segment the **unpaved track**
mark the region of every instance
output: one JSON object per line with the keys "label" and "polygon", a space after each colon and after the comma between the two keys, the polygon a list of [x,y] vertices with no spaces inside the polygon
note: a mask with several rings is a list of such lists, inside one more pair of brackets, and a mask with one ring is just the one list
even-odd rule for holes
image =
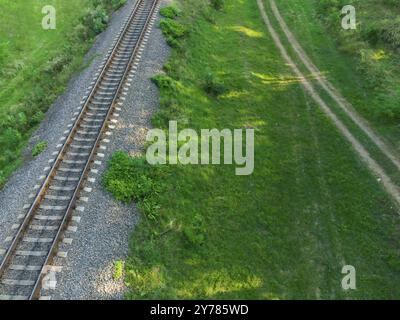
{"label": "unpaved track", "polygon": [[[339,92],[325,77],[316,76],[317,81],[321,86],[332,98],[338,105],[352,120],[373,142],[392,162],[396,166],[399,171],[400,169],[400,163],[399,156],[396,151],[392,150],[372,129],[368,124],[366,120],[357,113],[354,108]],[[292,47],[295,51],[300,59],[312,75],[321,75],[321,72],[310,59],[288,27],[281,15],[276,5],[275,0],[270,0],[271,9],[280,26],[288,39]]]}
{"label": "unpaved track", "polygon": [[256,0],[263,20],[274,42],[278,48],[283,58],[292,69],[301,82],[307,92],[320,107],[323,111],[332,121],[343,136],[347,139],[363,161],[365,162],[368,167],[376,176],[380,178],[383,185],[386,190],[393,198],[400,208],[400,193],[398,188],[391,180],[382,168],[370,155],[364,147],[353,135],[343,123],[322,99],[313,86],[306,78],[291,58],[282,43],[277,33],[271,23],[264,6],[262,0]]}

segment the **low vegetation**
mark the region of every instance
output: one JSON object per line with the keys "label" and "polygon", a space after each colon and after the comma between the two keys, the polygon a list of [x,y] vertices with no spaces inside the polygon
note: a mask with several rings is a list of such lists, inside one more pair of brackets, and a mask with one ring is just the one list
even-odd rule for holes
{"label": "low vegetation", "polygon": [[210,0],[210,2],[213,8],[217,10],[219,10],[223,9],[225,2],[225,0]]}
{"label": "low vegetation", "polygon": [[[143,214],[131,237],[129,258],[125,261],[125,282],[129,289],[127,299],[169,298],[210,299],[277,299],[394,298],[400,294],[400,250],[398,238],[398,216],[390,199],[352,150],[304,91],[283,61],[260,19],[256,1],[226,0],[221,11],[208,0],[177,1],[181,13],[172,19],[186,30],[183,35],[174,39],[172,56],[164,68],[165,73],[152,78],[160,89],[160,109],[152,120],[154,127],[167,130],[169,120],[177,120],[179,128],[220,128],[255,128],[255,171],[250,177],[236,176],[233,166],[213,166],[179,165],[149,166],[143,157],[132,157],[120,152],[113,156],[103,179],[106,188],[124,202],[136,201]],[[357,272],[357,291],[343,291],[341,287],[342,267],[347,264],[355,265]],[[163,27],[165,35],[170,37],[170,29]]]}
{"label": "low vegetation", "polygon": [[124,272],[124,261],[118,260],[119,261],[115,261],[114,266],[114,272],[113,276],[114,280],[118,280],[122,279]]}
{"label": "low vegetation", "polygon": [[155,178],[162,178],[161,171],[158,167],[149,165],[144,157],[136,157],[132,158],[124,152],[116,152],[110,160],[108,170],[103,177],[103,183],[108,190],[113,193],[118,200],[128,203],[133,200],[138,201],[148,202],[151,197],[161,192],[163,188],[160,188],[160,185],[155,183]]}
{"label": "low vegetation", "polygon": [[160,22],[160,27],[164,34],[169,45],[173,47],[177,47],[179,46],[179,42],[178,40],[183,37],[184,37],[187,31],[185,27],[180,23],[170,18],[166,18]]}
{"label": "low vegetation", "polygon": [[326,0],[316,2],[320,19],[324,22],[337,42],[341,51],[353,57],[353,64],[361,75],[365,84],[365,89],[373,93],[373,99],[369,101],[370,117],[375,117],[377,122],[393,124],[400,120],[400,93],[398,89],[400,84],[398,56],[400,52],[400,8],[399,1],[387,0],[356,0],[350,2],[356,9],[357,19],[357,29],[352,31],[344,30],[340,27],[341,15],[341,8],[350,3],[346,0]]}
{"label": "low vegetation", "polygon": [[174,19],[178,17],[181,13],[181,12],[177,6],[173,5],[171,6],[164,7],[160,9],[160,13],[163,17],[171,19]]}
{"label": "low vegetation", "polygon": [[[42,120],[45,112],[58,95],[63,91],[72,74],[82,66],[82,58],[90,46],[96,34],[104,30],[108,21],[108,14],[126,2],[125,0],[71,0],[67,1],[57,0],[28,0],[19,2],[7,0],[0,0],[0,9],[2,16],[0,23],[0,148],[0,187],[5,183],[6,179],[21,162],[21,152],[32,132]],[[53,5],[56,9],[56,17],[58,22],[55,30],[42,30],[41,22],[44,15],[40,12],[45,5]]]}
{"label": "low vegetation", "polygon": [[46,141],[42,141],[38,143],[32,148],[32,156],[35,157],[42,153],[47,147],[48,146],[48,142]]}

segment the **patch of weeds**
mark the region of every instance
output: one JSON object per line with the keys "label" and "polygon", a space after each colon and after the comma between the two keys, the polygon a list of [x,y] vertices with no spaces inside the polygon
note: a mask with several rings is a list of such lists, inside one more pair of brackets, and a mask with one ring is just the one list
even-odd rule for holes
{"label": "patch of weeds", "polygon": [[186,35],[187,31],[186,27],[182,24],[172,19],[167,18],[167,19],[162,20],[160,23],[160,27],[166,39],[168,44],[172,47],[179,47],[179,42],[178,40],[182,38]]}
{"label": "patch of weeds", "polygon": [[216,77],[214,73],[210,72],[208,72],[205,77],[203,83],[203,88],[207,94],[211,95],[212,96],[217,97],[221,95],[227,91],[227,90],[225,86],[221,80]]}
{"label": "patch of weeds", "polygon": [[126,5],[127,0],[92,0],[93,6],[93,7],[97,7],[100,6],[104,8],[109,12],[116,10],[123,6],[125,3]]}
{"label": "patch of weeds", "polygon": [[72,57],[66,54],[65,54],[57,56],[48,62],[43,70],[46,73],[50,75],[61,72],[65,66],[66,67],[72,61]]}
{"label": "patch of weeds", "polygon": [[175,80],[167,75],[163,74],[159,74],[153,77],[152,76],[152,81],[156,84],[161,91],[166,92],[160,100],[160,110],[153,116],[151,120],[154,127],[167,127],[170,120],[177,120],[182,124],[186,122],[184,109],[179,101],[176,97],[178,95],[186,95],[184,87],[181,82]]}
{"label": "patch of weeds", "polygon": [[143,298],[154,292],[160,291],[165,288],[166,284],[165,273],[161,266],[152,266],[148,267],[141,265],[138,259],[129,263],[134,267],[130,268],[129,272],[127,272],[126,281],[128,285],[134,287],[136,296]]}
{"label": "patch of weeds", "polygon": [[35,145],[32,150],[32,156],[35,157],[42,153],[47,147],[48,146],[48,142],[43,140]]}
{"label": "patch of weeds", "polygon": [[160,13],[163,17],[171,19],[174,19],[181,15],[181,11],[175,6],[174,5],[170,6],[164,7],[160,9]]}
{"label": "patch of weeds", "polygon": [[184,234],[186,239],[193,245],[198,246],[196,245],[201,245],[204,243],[205,239],[206,227],[205,229],[204,219],[202,215],[196,214],[190,222],[186,224],[182,227],[183,234]]}
{"label": "patch of weeds", "polygon": [[3,187],[6,181],[6,178],[3,172],[1,170],[0,173],[0,188]]}
{"label": "patch of weeds", "polygon": [[212,24],[215,24],[216,20],[215,15],[215,10],[214,10],[208,6],[201,10],[201,15],[205,21],[206,21]]}
{"label": "patch of weeds", "polygon": [[157,85],[157,87],[161,89],[172,88],[174,84],[174,79],[166,75],[162,74],[159,74],[154,76],[150,79]]}
{"label": "patch of weeds", "polygon": [[118,280],[122,279],[124,272],[124,268],[125,264],[124,261],[120,260],[114,262],[114,271],[113,276],[114,280]]}
{"label": "patch of weeds", "polygon": [[109,20],[109,18],[107,12],[105,8],[99,5],[95,8],[87,11],[86,15],[83,17],[82,21],[82,25],[86,27],[89,37],[92,37],[102,32],[106,27]]}
{"label": "patch of weeds", "polygon": [[116,10],[118,9],[127,3],[127,0],[106,0],[106,2],[110,3],[110,5],[112,9],[112,10]]}
{"label": "patch of weeds", "polygon": [[103,176],[103,184],[107,190],[113,194],[116,199],[128,204],[131,200],[140,201],[144,212],[150,214],[157,205],[152,201],[151,197],[164,189],[164,185],[155,183],[155,179],[164,174],[160,166],[154,166],[149,164],[146,160],[145,156],[130,157],[127,153],[120,151],[114,154],[108,163],[108,169]]}
{"label": "patch of weeds", "polygon": [[225,2],[224,0],[210,0],[210,3],[212,7],[216,10],[222,10],[224,8]]}

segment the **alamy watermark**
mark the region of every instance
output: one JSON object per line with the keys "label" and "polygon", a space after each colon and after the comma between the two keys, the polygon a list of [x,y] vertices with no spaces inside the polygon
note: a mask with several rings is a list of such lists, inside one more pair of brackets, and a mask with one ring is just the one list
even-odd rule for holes
{"label": "alamy watermark", "polygon": [[199,134],[195,129],[184,129],[178,132],[178,126],[177,121],[170,121],[169,126],[168,135],[162,129],[152,129],[148,132],[146,140],[152,144],[147,148],[146,156],[147,162],[153,165],[160,164],[172,164],[213,165],[217,165],[224,164],[229,165],[236,164],[235,175],[251,175],[254,170],[254,129],[225,129],[221,130],[215,129],[201,129]]}
{"label": "alamy watermark", "polygon": [[346,274],[345,275],[342,279],[341,286],[342,284],[342,289],[347,291],[348,290],[355,290],[356,288],[356,270],[354,266],[350,265],[344,265],[342,269],[342,274]]}
{"label": "alamy watermark", "polygon": [[52,30],[56,29],[56,8],[50,5],[47,5],[42,8],[42,14],[44,14],[45,15],[42,20],[42,28],[45,30]]}
{"label": "alamy watermark", "polygon": [[342,8],[341,12],[344,16],[342,19],[342,28],[346,30],[355,29],[357,28],[356,14],[356,10],[354,6],[350,5],[347,5]]}

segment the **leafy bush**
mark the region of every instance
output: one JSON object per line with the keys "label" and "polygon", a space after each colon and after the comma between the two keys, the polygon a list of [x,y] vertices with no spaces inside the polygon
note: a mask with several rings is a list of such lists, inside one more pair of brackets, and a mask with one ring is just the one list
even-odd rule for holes
{"label": "leafy bush", "polygon": [[209,6],[202,8],[202,10],[200,12],[203,19],[208,22],[212,24],[215,24],[216,20],[216,11],[212,8],[209,7],[211,6]]}
{"label": "leafy bush", "polygon": [[380,39],[394,49],[399,49],[400,47],[400,18],[395,19],[397,20],[383,20],[379,29],[379,33]]}
{"label": "leafy bush", "polygon": [[383,0],[383,1],[385,4],[386,5],[394,7],[400,8],[400,2],[397,0]]}
{"label": "leafy bush", "polygon": [[42,153],[47,147],[48,146],[48,142],[46,141],[41,141],[34,146],[32,150],[32,156],[35,157]]}
{"label": "leafy bush", "polygon": [[162,20],[160,23],[160,27],[169,45],[173,47],[178,47],[179,45],[178,39],[179,39],[185,36],[187,32],[185,26],[178,22],[172,19],[167,18],[167,19]]}
{"label": "leafy bush", "polygon": [[65,67],[71,62],[72,58],[70,55],[64,54],[54,58],[47,63],[43,70],[46,73],[50,74],[50,75],[58,73],[62,71],[64,67]]}
{"label": "leafy bush", "polygon": [[109,2],[111,6],[112,10],[116,10],[120,8],[121,7],[126,4],[127,0],[109,0],[106,2]]}
{"label": "leafy bush", "polygon": [[105,8],[99,5],[94,9],[88,11],[85,15],[82,20],[82,24],[88,28],[90,36],[94,36],[100,33],[106,28],[109,18],[107,12]]}
{"label": "leafy bush", "polygon": [[205,77],[204,81],[203,88],[208,94],[216,97],[226,92],[226,88],[222,82],[216,78],[216,77],[213,72],[208,72]]}
{"label": "leafy bush", "polygon": [[225,5],[225,1],[223,0],[210,0],[211,5],[214,9],[219,10],[223,9],[224,5]]}
{"label": "leafy bush", "polygon": [[[149,200],[151,195],[160,191],[162,186],[154,184],[154,177],[161,174],[161,169],[157,166],[153,166],[147,163],[145,157],[130,157],[127,153],[119,151],[113,155],[108,164],[108,169],[103,176],[103,184],[109,192],[113,194],[117,200],[127,203],[133,200],[137,201],[142,199],[142,204]],[[147,206],[152,206],[152,203],[147,202]],[[149,210],[145,210],[145,212],[150,212],[151,207]]]}
{"label": "leafy bush", "polygon": [[206,228],[205,228],[203,216],[196,214],[191,221],[186,223],[183,227],[183,233],[185,237],[191,244],[196,245],[200,245],[204,243],[205,239]]}
{"label": "leafy bush", "polygon": [[160,101],[160,109],[152,118],[152,124],[156,127],[162,127],[167,126],[170,120],[176,120],[183,124],[186,123],[187,120],[184,114],[182,105],[178,100],[174,98],[177,95],[185,95],[185,89],[182,83],[164,74],[160,74],[152,77],[152,81],[158,86],[160,90],[167,90],[168,92]]}
{"label": "leafy bush", "polygon": [[182,83],[181,82],[174,79],[167,75],[163,74],[159,74],[152,77],[152,81],[161,89],[170,89],[168,90],[174,93],[174,94],[183,93],[184,89],[184,87]]}
{"label": "leafy bush", "polygon": [[92,0],[93,4],[93,7],[97,7],[100,6],[104,8],[109,12],[116,10],[126,4],[127,0]]}
{"label": "leafy bush", "polygon": [[82,23],[80,23],[75,26],[73,31],[72,34],[73,38],[75,38],[81,40],[88,40],[90,37],[90,32],[89,28]]}
{"label": "leafy bush", "polygon": [[160,9],[160,13],[163,17],[171,19],[175,19],[177,17],[181,14],[181,11],[175,6],[174,5],[170,6],[164,7]]}
{"label": "leafy bush", "polygon": [[170,77],[166,75],[162,74],[159,74],[152,77],[152,81],[160,88],[170,88],[173,86],[174,80]]}
{"label": "leafy bush", "polygon": [[3,172],[1,170],[0,173],[0,188],[3,187],[6,181],[6,178]]}

